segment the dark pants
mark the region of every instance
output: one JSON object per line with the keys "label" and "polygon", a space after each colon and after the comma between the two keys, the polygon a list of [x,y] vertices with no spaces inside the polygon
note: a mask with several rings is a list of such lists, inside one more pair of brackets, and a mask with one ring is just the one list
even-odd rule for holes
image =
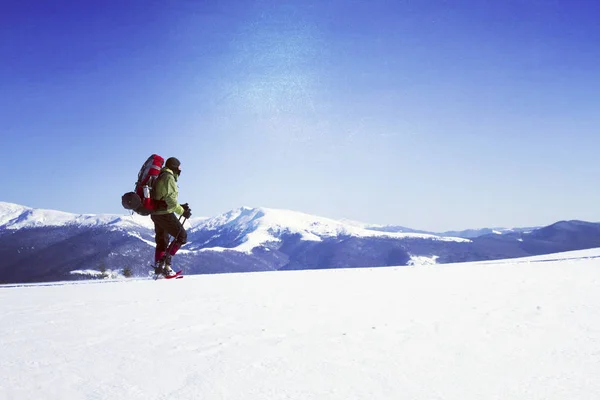
{"label": "dark pants", "polygon": [[155,240],[156,244],[155,261],[158,261],[165,256],[169,243],[170,236],[174,237],[175,241],[169,250],[169,255],[173,256],[183,244],[185,244],[187,240],[187,233],[179,220],[173,212],[169,214],[151,215],[151,218],[155,226]]}

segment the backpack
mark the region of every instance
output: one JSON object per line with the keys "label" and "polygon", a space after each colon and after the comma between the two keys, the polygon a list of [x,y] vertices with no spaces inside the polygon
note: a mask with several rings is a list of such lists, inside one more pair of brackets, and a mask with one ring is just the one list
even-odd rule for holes
{"label": "backpack", "polygon": [[138,178],[135,184],[135,191],[125,193],[122,197],[122,204],[125,209],[133,211],[144,216],[150,215],[154,211],[162,208],[166,208],[166,202],[153,199],[152,193],[154,185],[159,175],[164,163],[164,159],[156,154],[152,154],[145,162],[142,166],[138,174]]}

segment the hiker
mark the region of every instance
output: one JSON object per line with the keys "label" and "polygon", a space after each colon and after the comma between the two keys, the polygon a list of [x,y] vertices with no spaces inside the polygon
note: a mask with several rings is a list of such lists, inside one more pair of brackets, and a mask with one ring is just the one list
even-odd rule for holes
{"label": "hiker", "polygon": [[[191,210],[187,203],[183,204],[178,204],[178,190],[177,181],[181,173],[181,163],[176,157],[171,157],[166,160],[165,167],[161,169],[160,173],[154,185],[152,198],[164,205],[151,213],[151,218],[154,223],[156,247],[155,254],[155,273],[167,276],[172,276],[176,274],[171,267],[171,258],[187,240],[187,233],[180,220],[175,214],[181,215],[186,219],[191,218]],[[169,235],[173,236],[174,240],[169,247]]]}

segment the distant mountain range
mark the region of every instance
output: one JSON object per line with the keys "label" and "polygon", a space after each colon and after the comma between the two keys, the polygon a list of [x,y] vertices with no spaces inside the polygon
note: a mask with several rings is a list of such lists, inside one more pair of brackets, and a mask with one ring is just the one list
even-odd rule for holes
{"label": "distant mountain range", "polygon": [[[470,239],[489,234],[501,234],[525,232],[529,232],[539,228],[540,227],[512,228],[494,228],[470,229],[459,231],[434,232],[430,231],[417,230],[401,226],[391,225],[379,225],[359,224],[364,228],[372,230],[387,232],[415,233],[419,233],[450,237],[457,237]],[[357,223],[352,223],[356,225]]]}
{"label": "distant mountain range", "polygon": [[[348,221],[340,221],[284,210],[242,207],[213,218],[196,218],[186,223],[188,242],[174,259],[175,268],[184,268],[186,274],[306,269],[347,268],[413,265],[501,259],[600,247],[600,224],[581,221],[562,221],[546,227],[507,229],[500,228],[439,233],[419,231],[404,227],[371,225]],[[101,270],[114,274],[129,268],[136,276],[147,276],[153,256],[154,234],[151,218],[134,215],[79,215],[49,210],[34,209],[0,201],[0,283],[17,283],[80,279],[98,276]]]}

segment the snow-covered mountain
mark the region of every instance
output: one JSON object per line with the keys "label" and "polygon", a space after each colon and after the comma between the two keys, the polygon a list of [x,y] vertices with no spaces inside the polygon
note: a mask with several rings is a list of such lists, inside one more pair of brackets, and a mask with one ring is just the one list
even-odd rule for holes
{"label": "snow-covered mountain", "polygon": [[540,227],[508,228],[500,227],[490,228],[470,229],[453,231],[437,232],[415,229],[403,226],[393,225],[383,225],[360,223],[362,222],[348,220],[344,220],[343,222],[354,226],[376,231],[402,233],[416,233],[439,236],[471,239],[490,234],[495,234],[500,235],[504,234],[530,232]]}
{"label": "snow-covered mountain", "polygon": [[[88,227],[109,226],[116,229],[122,228],[123,229],[140,228],[153,229],[153,224],[149,217],[141,216],[137,214],[96,214],[77,214],[53,210],[37,209],[11,203],[4,202],[0,202],[0,229],[11,230],[45,227]],[[195,225],[206,218],[192,218],[190,222]]]}
{"label": "snow-covered mountain", "polygon": [[600,329],[600,250],[482,263],[450,264],[440,268],[422,267],[257,273],[186,277],[178,281],[120,280],[0,286],[0,376],[0,399],[129,399],[133,400],[188,399],[268,400],[429,399],[471,400],[496,399],[596,400],[600,391],[599,333]]}
{"label": "snow-covered mountain", "polygon": [[360,224],[366,229],[387,232],[412,233],[417,233],[448,237],[471,239],[491,234],[500,235],[515,233],[523,233],[530,232],[536,229],[540,227],[510,228],[503,228],[501,227],[491,228],[469,229],[457,231],[434,232],[430,231],[418,230],[402,226],[390,225],[378,225]]}
{"label": "snow-covered mountain", "polygon": [[[185,269],[187,273],[208,273],[385,266],[396,265],[415,265],[498,259],[543,254],[559,251],[574,250],[600,246],[600,225],[578,221],[565,221],[529,232],[514,231],[500,235],[492,234],[469,239],[412,231],[392,231],[376,226],[349,221],[340,221],[287,210],[242,207],[211,218],[195,218],[186,223],[188,242],[176,256],[176,266]],[[150,218],[137,215],[79,215],[56,211],[35,209],[8,203],[0,203],[0,282],[24,282],[72,279],[78,276],[92,276],[101,269],[131,269],[137,276],[146,274],[153,257],[154,233]],[[74,276],[72,271],[87,271]]]}
{"label": "snow-covered mountain", "polygon": [[[347,237],[364,238],[421,239],[440,241],[469,242],[462,238],[440,236],[431,234],[401,233],[372,230],[364,226],[354,224],[292,211],[275,209],[242,207],[228,212],[214,218],[210,218],[200,222],[192,229],[191,233],[200,231],[219,232],[225,230],[239,232],[239,236],[233,241],[241,244],[227,249],[250,253],[257,248],[280,242],[282,236],[296,235],[303,241],[321,242],[331,238]],[[201,246],[205,249],[216,250],[224,250],[224,248],[207,246],[211,241],[195,245]]]}
{"label": "snow-covered mountain", "polygon": [[495,235],[503,235],[517,233],[528,233],[540,228],[541,227],[531,227],[515,228],[511,228],[495,227],[497,228],[492,228],[470,229],[458,231],[449,231],[441,233],[441,234],[445,235],[471,239],[474,238],[492,234]]}
{"label": "snow-covered mountain", "polygon": [[35,209],[11,203],[0,202],[0,229],[6,229],[15,230],[24,228],[68,226],[78,225],[79,226],[94,226],[112,224],[123,217],[113,215],[79,215],[60,211],[40,209]]}

